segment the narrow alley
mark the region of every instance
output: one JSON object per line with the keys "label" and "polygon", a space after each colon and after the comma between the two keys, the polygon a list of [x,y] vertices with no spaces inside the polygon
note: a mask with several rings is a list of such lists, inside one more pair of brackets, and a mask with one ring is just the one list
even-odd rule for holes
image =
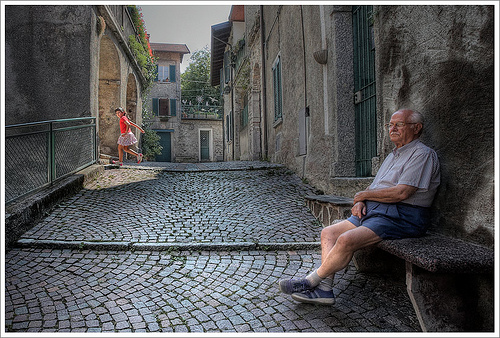
{"label": "narrow alley", "polygon": [[21,237],[17,246],[5,254],[5,326],[7,332],[268,332],[419,332],[420,327],[406,291],[404,277],[358,273],[353,265],[337,275],[335,290],[337,300],[335,305],[326,307],[296,303],[289,296],[279,293],[278,279],[304,275],[320,264],[319,236],[322,227],[305,205],[303,196],[314,193],[313,189],[285,167],[265,162],[225,162],[204,164],[146,163],[107,170],[89,183],[80,192],[61,203],[40,222]]}

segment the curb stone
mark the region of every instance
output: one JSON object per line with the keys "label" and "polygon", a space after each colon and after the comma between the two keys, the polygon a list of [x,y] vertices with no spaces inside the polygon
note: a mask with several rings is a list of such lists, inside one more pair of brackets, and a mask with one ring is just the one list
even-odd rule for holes
{"label": "curb stone", "polygon": [[269,242],[235,242],[231,243],[221,242],[199,243],[184,243],[180,242],[160,243],[117,242],[111,241],[95,242],[97,241],[74,241],[52,240],[21,239],[17,241],[17,247],[28,248],[61,249],[83,249],[98,250],[131,251],[135,250],[142,251],[158,251],[181,250],[206,251],[228,251],[251,250],[276,251],[320,249],[320,242],[273,243]]}

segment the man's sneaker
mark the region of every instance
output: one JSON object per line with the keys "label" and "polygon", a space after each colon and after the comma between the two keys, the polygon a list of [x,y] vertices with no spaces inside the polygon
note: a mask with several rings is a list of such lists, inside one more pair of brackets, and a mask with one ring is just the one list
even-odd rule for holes
{"label": "man's sneaker", "polygon": [[332,290],[327,291],[319,289],[317,286],[316,288],[299,293],[294,293],[291,295],[292,299],[303,303],[307,303],[325,305],[331,305],[335,303],[335,298]]}
{"label": "man's sneaker", "polygon": [[290,294],[294,293],[301,292],[311,289],[312,289],[312,287],[308,280],[304,278],[300,279],[281,280],[279,281],[279,285],[280,291],[286,294]]}

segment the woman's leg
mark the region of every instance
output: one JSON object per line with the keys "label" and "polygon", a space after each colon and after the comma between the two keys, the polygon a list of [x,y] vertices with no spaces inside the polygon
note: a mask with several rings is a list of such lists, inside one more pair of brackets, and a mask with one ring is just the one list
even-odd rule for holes
{"label": "woman's leg", "polygon": [[131,149],[130,150],[129,146],[125,146],[124,145],[123,150],[126,152],[130,154],[135,156],[139,156],[139,154]]}
{"label": "woman's leg", "polygon": [[118,145],[119,161],[121,164],[123,161],[123,146],[119,144]]}
{"label": "woman's leg", "polygon": [[129,146],[125,146],[124,149],[124,151],[137,157],[137,158],[139,164],[142,160],[142,157],[143,155],[134,151],[130,149],[129,150]]}

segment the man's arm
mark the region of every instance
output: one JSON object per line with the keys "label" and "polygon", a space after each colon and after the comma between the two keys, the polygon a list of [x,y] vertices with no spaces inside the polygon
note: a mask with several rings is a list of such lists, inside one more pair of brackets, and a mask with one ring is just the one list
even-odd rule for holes
{"label": "man's arm", "polygon": [[394,187],[378,189],[370,190],[365,190],[357,193],[354,197],[354,204],[368,200],[380,202],[385,203],[396,203],[407,199],[411,196],[416,192],[418,188],[404,184],[400,184]]}
{"label": "man's arm", "polygon": [[408,185],[400,184],[394,187],[370,190],[365,190],[357,193],[354,197],[354,204],[351,210],[352,214],[360,218],[366,215],[366,206],[364,202],[367,200],[375,201],[385,203],[396,203],[404,200],[408,198],[416,192],[418,188]]}

